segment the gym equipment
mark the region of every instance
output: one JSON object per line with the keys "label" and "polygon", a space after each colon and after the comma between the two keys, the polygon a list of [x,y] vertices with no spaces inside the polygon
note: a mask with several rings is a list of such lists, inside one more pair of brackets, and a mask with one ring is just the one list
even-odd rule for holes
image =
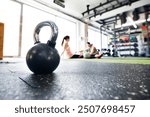
{"label": "gym equipment", "polygon": [[127,18],[126,20],[127,16],[127,12],[126,14],[125,12],[120,15],[121,24],[123,24],[127,22]]}
{"label": "gym equipment", "polygon": [[[34,33],[34,38],[35,44],[28,52],[26,56],[26,62],[29,69],[36,74],[45,74],[52,73],[58,66],[60,61],[60,57],[57,50],[55,49],[56,41],[58,34],[58,29],[54,22],[50,21],[44,21],[40,23],[36,26]],[[39,36],[40,31],[43,26],[50,26],[52,30],[51,38],[48,40],[46,44],[44,43],[40,43]]]}
{"label": "gym equipment", "polygon": [[133,14],[133,20],[135,21],[139,20],[140,16],[139,15],[139,10],[137,9],[135,9],[132,14]]}

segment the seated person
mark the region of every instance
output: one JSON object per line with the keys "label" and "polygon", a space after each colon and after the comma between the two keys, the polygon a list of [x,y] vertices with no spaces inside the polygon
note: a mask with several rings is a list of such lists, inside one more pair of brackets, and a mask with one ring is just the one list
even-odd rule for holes
{"label": "seated person", "polygon": [[97,50],[95,46],[92,46],[94,45],[89,42],[87,42],[87,44],[88,48],[86,50],[82,51],[83,53],[84,58],[100,58],[104,55],[102,54],[100,54]]}
{"label": "seated person", "polygon": [[61,47],[62,45],[63,49],[63,53],[62,51],[61,56],[65,53],[66,57],[69,58],[83,58],[83,55],[74,54],[72,53],[69,45],[70,37],[69,36],[65,36],[62,41]]}

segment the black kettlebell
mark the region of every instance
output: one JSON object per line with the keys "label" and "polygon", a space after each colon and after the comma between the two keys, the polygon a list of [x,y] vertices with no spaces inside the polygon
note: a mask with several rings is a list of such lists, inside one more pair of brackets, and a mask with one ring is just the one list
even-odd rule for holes
{"label": "black kettlebell", "polygon": [[[35,44],[28,52],[26,56],[26,62],[29,69],[36,74],[48,74],[53,72],[58,66],[60,61],[60,57],[57,50],[55,49],[56,41],[58,34],[58,29],[54,22],[50,21],[46,21],[39,23],[36,27],[34,32],[34,36]],[[52,30],[52,34],[50,39],[48,40],[46,44],[44,43],[40,43],[39,36],[40,31],[43,26],[50,26]]]}

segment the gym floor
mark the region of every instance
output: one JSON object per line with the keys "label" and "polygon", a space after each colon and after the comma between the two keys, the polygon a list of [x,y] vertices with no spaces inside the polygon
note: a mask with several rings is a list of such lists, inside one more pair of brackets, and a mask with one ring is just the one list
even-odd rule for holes
{"label": "gym floor", "polygon": [[61,60],[59,65],[57,69],[52,74],[46,75],[35,75],[27,68],[26,64],[25,59],[5,59],[0,61],[0,99],[3,100],[145,100],[150,99],[150,58],[143,59],[125,58],[120,59],[116,58],[104,58],[100,59],[77,59]]}

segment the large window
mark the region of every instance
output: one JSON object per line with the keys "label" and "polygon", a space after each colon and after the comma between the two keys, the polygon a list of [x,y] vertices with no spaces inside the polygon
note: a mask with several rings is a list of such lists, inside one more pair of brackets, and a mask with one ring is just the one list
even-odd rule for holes
{"label": "large window", "polygon": [[[47,20],[49,21],[50,20],[55,22],[55,16],[54,16],[50,14],[36,9],[29,6],[24,5],[23,10],[23,27],[22,42],[22,56],[26,56],[27,51],[34,45],[34,41],[33,36],[34,30],[37,24],[43,21],[47,21]],[[44,43],[46,43],[49,38],[51,34],[49,27],[45,28],[44,26],[41,30],[40,35],[40,41]],[[50,34],[47,33],[50,32]]]}
{"label": "large window", "polygon": [[[80,36],[84,35],[85,34],[80,34],[80,30],[78,26],[79,25],[78,21],[72,18],[68,18],[69,16],[62,15],[56,16],[49,13],[48,10],[46,12],[27,5],[23,4],[22,26],[22,32],[21,47],[20,45],[20,41],[19,36],[21,35],[20,32],[21,4],[11,1],[7,0],[3,0],[0,5],[0,22],[4,23],[5,24],[4,39],[4,56],[18,56],[20,51],[20,46],[21,48],[21,57],[25,57],[28,51],[34,44],[33,34],[36,26],[39,22],[50,20],[55,22],[58,27],[59,32],[56,44],[56,47],[60,54],[62,51],[61,43],[64,36],[69,35],[70,37],[70,46],[73,53],[75,53],[80,47],[81,46],[79,41],[82,40]],[[100,48],[101,44],[100,37],[100,35],[98,31],[89,30],[89,41],[94,44],[97,48]],[[44,43],[46,43],[49,38],[50,38],[51,34],[51,28],[49,27],[43,27],[40,32],[40,41]]]}
{"label": "large window", "polygon": [[94,44],[94,45],[97,49],[101,49],[104,48],[108,49],[108,37],[106,33],[105,35],[105,32],[100,33],[100,31],[98,30],[89,28],[88,31],[88,41]]}
{"label": "large window", "polygon": [[0,22],[4,23],[4,48],[3,50],[4,56],[18,56],[19,40],[19,31],[20,15],[20,11],[21,7],[20,4],[10,1],[6,0],[2,0],[4,1],[1,1],[0,6]]}
{"label": "large window", "polygon": [[63,51],[62,50],[61,43],[64,36],[69,35],[70,36],[70,40],[69,44],[72,52],[74,53],[77,49],[77,38],[76,34],[77,36],[76,31],[76,23],[73,22],[62,18],[57,17],[56,20],[57,18],[57,22],[56,22],[58,26],[59,31],[59,35],[58,36],[56,48],[58,48],[59,52]]}
{"label": "large window", "polygon": [[97,49],[101,49],[101,45],[100,32],[96,30],[90,29],[88,29],[88,41],[94,45]]}
{"label": "large window", "polygon": [[[35,28],[37,24],[43,21],[51,20],[51,21],[55,22],[58,28],[58,36],[56,44],[56,47],[59,52],[59,54],[62,50],[61,44],[62,40],[65,35],[69,35],[71,38],[70,43],[71,49],[74,53],[76,50],[76,45],[77,41],[76,34],[76,23],[70,21],[50,14],[43,11],[38,10],[29,6],[24,5],[23,14],[23,35],[22,48],[22,56],[25,56],[28,50],[32,47],[34,43],[33,38],[33,33]],[[49,27],[43,27],[40,32],[40,40],[41,42],[46,43],[49,38],[50,38],[51,28]]]}
{"label": "large window", "polygon": [[102,48],[107,49],[108,49],[108,42],[109,44],[108,36],[106,34],[102,33]]}

